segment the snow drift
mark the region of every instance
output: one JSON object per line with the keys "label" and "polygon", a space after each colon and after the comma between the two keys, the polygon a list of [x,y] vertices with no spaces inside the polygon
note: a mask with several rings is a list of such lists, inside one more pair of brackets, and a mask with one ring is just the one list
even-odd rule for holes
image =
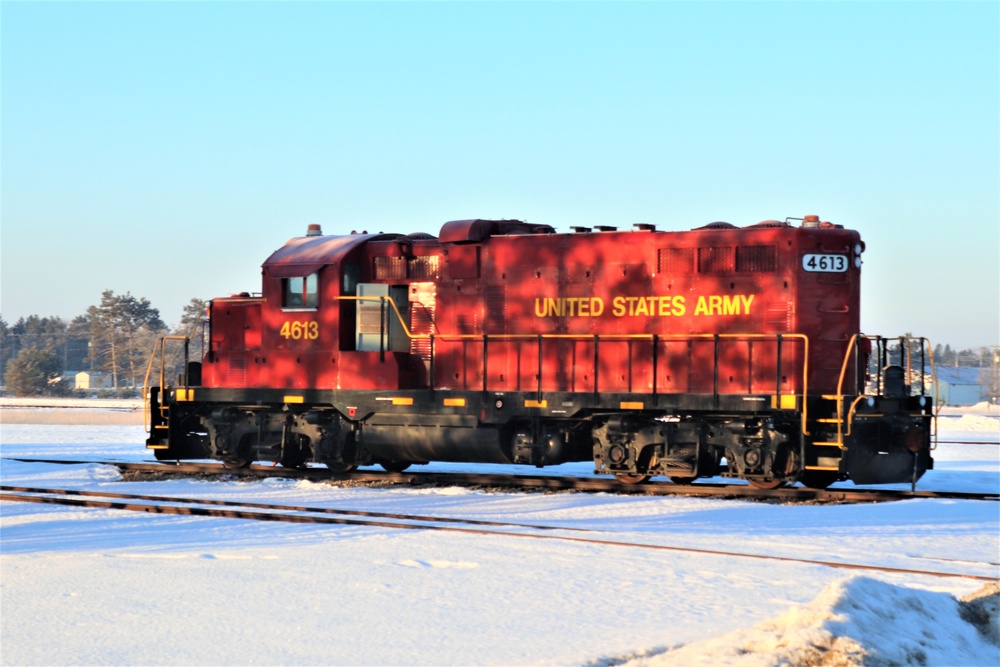
{"label": "snow drift", "polygon": [[746,667],[816,666],[835,667],[886,667],[898,665],[993,666],[1000,664],[1000,646],[998,642],[998,608],[1000,604],[1000,585],[992,583],[960,602],[948,594],[902,587],[866,577],[855,577],[830,584],[811,603],[793,607],[775,618],[710,639],[635,656],[623,661],[610,661],[603,664],[629,667],[720,666]]}

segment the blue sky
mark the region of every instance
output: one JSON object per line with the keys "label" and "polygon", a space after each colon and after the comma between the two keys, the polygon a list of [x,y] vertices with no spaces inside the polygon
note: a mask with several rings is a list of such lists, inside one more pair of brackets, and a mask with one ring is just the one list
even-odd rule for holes
{"label": "blue sky", "polygon": [[0,313],[9,324],[30,313],[71,318],[99,301],[103,289],[145,297],[174,325],[188,300],[259,290],[259,265],[275,249],[316,222],[329,234],[355,230],[436,233],[446,220],[478,217],[517,218],[555,226],[654,223],[661,229],[686,229],[721,219],[738,225],[810,214],[859,230],[866,242],[861,328],[884,336],[911,332],[960,348],[1000,343],[1000,4],[995,2],[689,3],[25,3],[4,1],[0,7],[2,26],[2,247]]}

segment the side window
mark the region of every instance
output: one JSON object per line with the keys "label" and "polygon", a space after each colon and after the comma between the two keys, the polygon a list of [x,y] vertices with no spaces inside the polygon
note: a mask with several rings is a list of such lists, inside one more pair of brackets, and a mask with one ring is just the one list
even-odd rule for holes
{"label": "side window", "polygon": [[347,264],[343,266],[343,274],[342,295],[354,295],[358,283],[360,278],[360,266],[353,264]]}
{"label": "side window", "polygon": [[294,309],[298,308],[313,309],[318,308],[318,274],[314,273],[304,277],[292,277],[283,279],[282,307],[286,309]]}

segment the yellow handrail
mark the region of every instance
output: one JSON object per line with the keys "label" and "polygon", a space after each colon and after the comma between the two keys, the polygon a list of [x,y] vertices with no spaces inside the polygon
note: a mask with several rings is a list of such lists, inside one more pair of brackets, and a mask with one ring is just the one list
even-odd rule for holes
{"label": "yellow handrail", "polygon": [[[870,339],[866,334],[853,334],[847,346],[838,382],[835,398],[837,402],[838,430],[837,443],[840,448],[844,449],[844,438],[852,435],[852,429],[858,404],[869,394],[861,393],[852,401],[845,418],[843,416],[843,403],[845,396],[843,392],[843,387],[849,363],[859,337]],[[901,346],[905,343],[908,347],[912,341],[919,340],[922,347],[926,345],[932,372],[932,381],[934,385],[934,403],[938,403],[938,386],[933,355],[933,349],[928,339],[909,336],[901,336],[897,338]],[[907,354],[906,378],[910,378],[912,371],[912,354]],[[932,430],[935,449],[936,443],[937,422],[935,413],[932,417]],[[845,432],[844,425],[845,421],[847,426]],[[920,369],[921,376],[924,369]]]}
{"label": "yellow handrail", "polygon": [[[160,368],[159,387],[162,392],[165,388],[165,359],[166,341],[171,340],[189,341],[190,337],[185,336],[169,335],[159,337],[154,343],[144,378],[143,390],[144,404],[144,428],[147,433],[151,433],[151,417],[149,392],[151,388],[149,382],[156,358],[158,348],[160,352]],[[160,410],[161,416],[165,415],[167,409],[164,405],[162,395],[160,401]]]}
{"label": "yellow handrail", "polygon": [[[802,340],[803,346],[803,374],[801,395],[802,415],[801,429],[804,435],[809,435],[807,428],[807,402],[805,398],[808,392],[809,339],[807,335],[798,333],[780,334],[764,334],[746,333],[744,334],[599,334],[600,341],[639,340],[670,340],[679,341],[697,339],[713,339],[717,337],[723,339],[774,340],[778,338]],[[392,296],[337,296],[337,300],[353,301],[388,302],[391,306],[405,335],[410,339],[426,340],[432,338],[440,340],[459,340],[482,341],[483,336],[479,334],[415,334],[409,328],[401,312]],[[586,341],[594,338],[596,334],[489,334],[489,340],[523,340],[552,339],[577,340]],[[775,389],[780,397],[780,386]]]}
{"label": "yellow handrail", "polygon": [[[809,340],[807,335],[798,333],[780,334],[759,334],[755,333],[733,334],[598,334],[600,341],[625,341],[629,340],[670,341],[710,340],[717,339],[768,340],[789,339],[802,341],[803,348],[802,381],[801,393],[797,395],[801,400],[801,429],[803,434],[807,435],[808,410],[806,398],[808,394]],[[336,300],[389,303],[405,335],[410,339],[427,340],[434,338],[441,340],[454,340],[483,341],[482,334],[418,334],[411,331],[394,299],[390,296],[337,296]],[[154,345],[144,380],[144,394],[145,398],[144,423],[146,431],[150,431],[151,415],[148,395],[150,388],[149,384],[158,348],[160,355],[160,384],[161,392],[165,387],[165,358],[166,340],[191,340],[186,336],[163,336],[158,339]],[[551,334],[489,334],[489,340],[530,340],[545,339],[589,341],[595,339],[595,334]],[[161,399],[161,415],[167,413]],[[777,396],[781,395],[780,384],[776,388]]]}

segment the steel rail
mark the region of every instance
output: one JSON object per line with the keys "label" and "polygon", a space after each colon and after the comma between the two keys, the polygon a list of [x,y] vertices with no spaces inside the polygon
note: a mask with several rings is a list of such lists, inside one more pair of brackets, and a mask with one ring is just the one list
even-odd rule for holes
{"label": "steel rail", "polygon": [[614,540],[556,535],[533,532],[523,533],[435,524],[406,523],[378,520],[311,516],[298,513],[280,513],[207,508],[188,505],[162,505],[93,500],[29,493],[2,492],[0,501],[24,502],[162,514],[232,518],[293,523],[366,526],[408,530],[429,530],[498,537],[543,539],[602,546],[634,548],[704,555],[748,558],[752,559],[822,566],[840,569],[929,576],[941,578],[960,578],[991,582],[1000,581],[1000,577],[965,573],[936,571],[821,560],[669,545],[630,542]]}
{"label": "steel rail", "polygon": [[948,440],[938,440],[938,444],[959,445],[990,445],[995,446],[1000,445],[1000,441],[970,441]]}
{"label": "steel rail", "polygon": [[754,499],[767,499],[833,502],[882,502],[912,499],[950,499],[988,501],[1000,501],[1000,493],[983,493],[864,489],[818,489],[806,487],[785,487],[768,490],[741,484],[723,484],[704,482],[689,484],[679,484],[663,481],[632,485],[608,478],[509,474],[412,472],[395,473],[385,472],[336,472],[323,468],[289,468],[257,465],[244,468],[227,468],[217,463],[124,462],[101,460],[78,460],[9,458],[13,461],[58,464],[96,464],[111,465],[127,471],[173,475],[196,474],[244,477],[278,477],[300,479],[419,485],[494,487],[555,491],[602,492],[631,495],[666,496],[670,495]]}
{"label": "steel rail", "polygon": [[586,532],[595,532],[590,529],[567,527],[546,526],[527,523],[506,522],[434,516],[352,510],[312,506],[282,505],[267,503],[154,495],[117,493],[101,491],[90,491],[56,488],[27,487],[0,485],[0,491],[30,494],[50,494],[54,495],[107,498],[188,504],[209,505],[228,507],[242,507],[265,510],[288,511],[317,514],[327,514],[437,523],[450,523],[483,526],[525,528],[541,530],[564,530]]}

